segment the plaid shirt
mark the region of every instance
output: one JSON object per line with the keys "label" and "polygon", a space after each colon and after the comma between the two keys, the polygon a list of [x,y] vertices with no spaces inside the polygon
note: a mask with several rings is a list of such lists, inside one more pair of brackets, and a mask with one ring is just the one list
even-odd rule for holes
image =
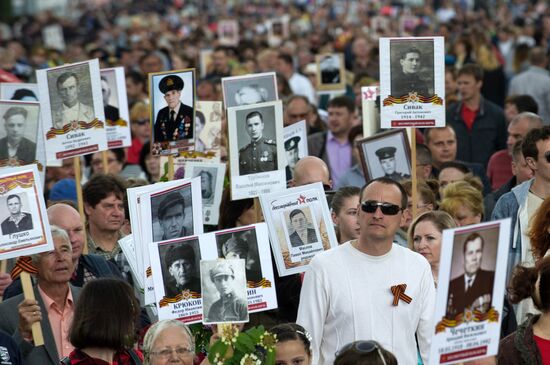
{"label": "plaid shirt", "polygon": [[[129,264],[120,246],[117,242],[113,250],[109,251],[103,250],[100,246],[96,244],[89,232],[87,229],[87,237],[88,249],[89,253],[101,255],[103,257],[107,260],[113,261],[117,266],[126,280],[131,284],[134,284],[131,276],[131,269]],[[124,234],[119,230],[119,239],[123,238]]]}

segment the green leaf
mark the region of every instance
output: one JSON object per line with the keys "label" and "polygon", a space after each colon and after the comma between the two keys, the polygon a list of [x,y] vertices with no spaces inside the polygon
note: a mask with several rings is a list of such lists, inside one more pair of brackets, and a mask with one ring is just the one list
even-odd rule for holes
{"label": "green leaf", "polygon": [[243,352],[246,353],[252,352],[255,350],[255,346],[256,342],[251,338],[249,334],[245,333],[240,333],[238,337],[237,338],[236,346],[235,346],[238,350]]}
{"label": "green leaf", "polygon": [[212,363],[214,362],[214,358],[216,354],[219,354],[222,359],[225,354],[226,354],[228,347],[229,346],[225,344],[220,340],[219,340],[213,344],[210,348],[208,356],[209,361]]}
{"label": "green leaf", "polygon": [[264,363],[264,365],[274,365],[275,363],[275,351],[268,351],[265,358]]}

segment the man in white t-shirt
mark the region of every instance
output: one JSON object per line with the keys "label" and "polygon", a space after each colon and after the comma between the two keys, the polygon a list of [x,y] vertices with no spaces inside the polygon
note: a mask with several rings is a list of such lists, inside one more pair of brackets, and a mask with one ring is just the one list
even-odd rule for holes
{"label": "man in white t-shirt", "polygon": [[291,90],[293,94],[306,96],[311,104],[317,105],[315,89],[307,77],[296,72],[294,68],[292,56],[285,54],[280,54],[277,59],[276,64],[276,71],[284,76],[288,82]]}
{"label": "man in white t-shirt", "polygon": [[[428,363],[430,340],[434,330],[431,323],[435,302],[435,287],[429,264],[421,255],[393,243],[393,239],[399,227],[403,212],[407,204],[407,196],[402,186],[393,180],[383,177],[369,182],[361,191],[361,204],[357,214],[360,227],[360,237],[317,255],[313,258],[305,275],[300,298],[297,322],[311,333],[314,362],[320,365],[333,363],[335,352],[346,344],[358,340],[375,340],[396,356],[399,364],[417,364],[417,342],[423,362]],[[399,296],[399,289],[405,291]]]}

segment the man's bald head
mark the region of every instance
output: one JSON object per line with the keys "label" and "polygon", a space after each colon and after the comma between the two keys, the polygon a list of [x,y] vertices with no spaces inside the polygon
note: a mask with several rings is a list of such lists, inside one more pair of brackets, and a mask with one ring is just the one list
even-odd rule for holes
{"label": "man's bald head", "polygon": [[306,185],[311,183],[320,182],[324,185],[332,186],[332,182],[330,179],[330,174],[327,164],[321,159],[314,156],[306,156],[298,161],[294,170],[293,186],[299,186]]}
{"label": "man's bald head", "polygon": [[47,210],[48,218],[50,223],[66,230],[70,240],[73,252],[73,261],[78,260],[82,253],[84,242],[84,234],[85,234],[83,222],[78,211],[70,205],[62,203],[51,205]]}

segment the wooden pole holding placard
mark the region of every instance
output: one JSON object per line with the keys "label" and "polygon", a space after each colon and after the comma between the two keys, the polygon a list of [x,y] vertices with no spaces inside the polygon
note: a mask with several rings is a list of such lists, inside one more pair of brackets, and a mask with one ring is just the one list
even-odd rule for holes
{"label": "wooden pole holding placard", "polygon": [[108,150],[106,150],[101,152],[103,169],[104,174],[108,174],[109,172],[108,152]]}
{"label": "wooden pole holding placard", "polygon": [[263,222],[263,213],[262,211],[260,202],[258,197],[255,197],[253,203],[255,218],[255,222],[258,223]]}
{"label": "wooden pole holding placard", "polygon": [[[84,228],[86,225],[86,218],[84,210],[84,204],[83,200],[82,191],[81,179],[82,175],[80,158],[81,157],[77,156],[73,158],[74,163],[75,175],[75,182],[77,195],[78,209]],[[83,254],[88,254],[87,235],[85,229],[84,240]]]}
{"label": "wooden pole holding placard", "polygon": [[[22,271],[20,275],[21,282],[25,299],[30,299],[35,300],[35,297],[29,272]],[[40,322],[35,322],[32,326],[32,335],[35,348],[37,346],[44,345],[44,340]],[[46,313],[42,313],[42,317],[48,314]]]}
{"label": "wooden pole holding placard", "polygon": [[[1,260],[0,263],[0,273],[6,273],[7,269],[7,260]],[[2,297],[0,297],[0,302],[2,302]]]}
{"label": "wooden pole holding placard", "polygon": [[410,138],[411,142],[411,167],[412,203],[412,217],[414,221],[417,215],[418,194],[417,187],[417,168],[416,161],[417,163],[416,148],[416,128],[411,128]]}
{"label": "wooden pole holding placard", "polygon": [[[174,168],[174,159],[173,155],[169,155],[168,158],[168,167],[167,176],[169,181],[172,181],[174,178],[174,173],[175,175]],[[160,160],[160,156],[155,158],[159,158]],[[161,168],[162,170],[162,167]]]}

